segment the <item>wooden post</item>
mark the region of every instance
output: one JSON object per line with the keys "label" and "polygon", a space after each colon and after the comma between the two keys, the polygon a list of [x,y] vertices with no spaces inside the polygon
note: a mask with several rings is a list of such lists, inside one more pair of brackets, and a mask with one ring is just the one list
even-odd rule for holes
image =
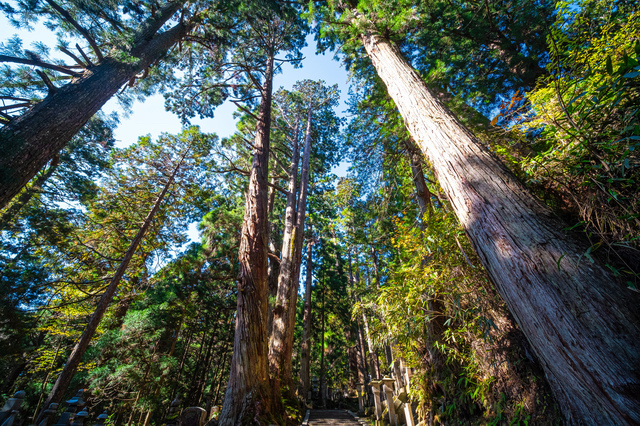
{"label": "wooden post", "polygon": [[359,412],[363,412],[364,411],[363,392],[363,383],[359,382],[358,384],[357,382],[357,392],[358,398]]}

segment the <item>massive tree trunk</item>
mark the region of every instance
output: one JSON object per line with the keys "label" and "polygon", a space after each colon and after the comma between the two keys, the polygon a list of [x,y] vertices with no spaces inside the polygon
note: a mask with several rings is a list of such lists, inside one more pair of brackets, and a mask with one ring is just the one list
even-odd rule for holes
{"label": "massive tree trunk", "polygon": [[364,30],[361,38],[369,57],[399,110],[410,133],[430,160],[439,182],[486,269],[538,356],[567,421],[572,424],[627,424],[640,422],[640,340],[638,295],[622,286],[597,262],[593,263],[583,257],[586,247],[568,236],[563,230],[565,226],[520,183],[433,95],[395,46],[370,30]]}
{"label": "massive tree trunk", "polygon": [[11,121],[0,130],[0,208],[4,207],[69,141],[100,108],[126,83],[163,56],[176,43],[188,33],[190,26],[180,22],[167,31],[156,34],[181,6],[185,2],[177,0],[169,3],[153,17],[144,22],[134,36],[134,45],[129,53],[136,60],[129,62],[124,62],[108,57],[47,97],[26,113]]}
{"label": "massive tree trunk", "polygon": [[70,355],[63,369],[49,394],[35,423],[39,424],[43,419],[44,411],[53,403],[60,403],[78,367],[107,309],[111,303],[120,282],[129,265],[129,264],[152,222],[163,200],[173,183],[176,175],[182,165],[182,159],[173,171],[163,189],[156,199],[152,208],[145,219],[131,243],[110,283],[101,297],[91,318],[80,338]]}
{"label": "massive tree trunk", "polygon": [[312,253],[313,239],[311,226],[310,222],[307,240],[306,274],[305,291],[305,298],[303,320],[303,333],[301,349],[300,374],[300,379],[302,392],[302,396],[305,400],[311,387],[310,369],[311,335],[311,302],[312,280],[313,263],[312,258]]}
{"label": "massive tree trunk", "polygon": [[299,152],[298,129],[296,125],[293,141],[292,160],[289,172],[289,184],[286,199],[285,219],[283,239],[276,297],[276,301],[273,310],[273,317],[269,345],[269,356],[270,372],[272,380],[279,380],[281,385],[293,389],[291,375],[287,376],[285,370],[286,356],[286,334],[294,331],[288,328],[289,306],[293,281],[292,277],[293,269],[292,263],[295,258],[296,218],[297,214],[296,207],[297,184]]}
{"label": "massive tree trunk", "polygon": [[245,205],[245,211],[238,258],[240,266],[238,281],[236,322],[233,355],[229,380],[222,411],[219,420],[221,426],[232,426],[242,424],[253,424],[256,419],[263,419],[270,414],[278,414],[276,405],[279,400],[279,390],[276,385],[272,388],[269,378],[268,357],[268,219],[267,215],[268,175],[271,116],[272,83],[274,63],[274,56],[272,52],[268,58],[254,144],[254,152]]}

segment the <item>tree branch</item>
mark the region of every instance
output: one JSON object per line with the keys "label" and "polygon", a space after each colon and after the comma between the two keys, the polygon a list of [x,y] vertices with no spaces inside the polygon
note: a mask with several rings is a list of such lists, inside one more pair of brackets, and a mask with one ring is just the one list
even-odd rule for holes
{"label": "tree branch", "polygon": [[40,70],[36,70],[36,72],[41,78],[44,82],[48,89],[49,94],[53,94],[57,91],[57,87],[53,84],[49,78],[44,72]]}
{"label": "tree branch", "polygon": [[83,28],[69,13],[56,3],[52,0],[46,0],[47,3],[55,10],[66,20],[77,29],[80,34],[85,38],[92,48],[99,62],[103,61],[103,56],[94,38],[90,35],[88,31]]}
{"label": "tree branch", "polygon": [[6,62],[37,66],[53,70],[59,72],[74,76],[79,76],[79,74],[65,67],[47,63],[39,60],[33,59],[28,59],[16,57],[5,55],[0,55],[0,62]]}

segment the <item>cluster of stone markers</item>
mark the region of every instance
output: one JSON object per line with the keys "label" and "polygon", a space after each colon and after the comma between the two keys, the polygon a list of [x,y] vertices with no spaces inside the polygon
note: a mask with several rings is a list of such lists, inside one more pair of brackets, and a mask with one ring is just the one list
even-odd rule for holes
{"label": "cluster of stone markers", "polygon": [[[83,399],[84,390],[80,389],[74,397],[65,402],[66,408],[60,415],[56,422],[55,419],[60,404],[53,403],[45,410],[43,418],[37,426],[103,426],[109,417],[106,410],[92,421],[89,419],[90,415],[85,409],[86,403]],[[171,404],[163,422],[164,426],[204,426],[207,420],[218,412],[218,407],[214,407],[208,417],[205,409],[198,407],[189,407],[179,410],[180,401],[176,398]],[[23,403],[25,395],[25,391],[18,391],[13,398],[9,398],[0,412],[0,426],[17,426],[31,424],[22,419],[20,409]]]}
{"label": "cluster of stone markers", "polygon": [[[89,413],[84,408],[86,404],[83,398],[84,389],[80,389],[75,396],[66,402],[66,410],[62,412],[57,421],[53,420],[58,410],[59,404],[53,403],[45,410],[44,415],[38,426],[46,426],[50,425],[59,426],[80,426],[89,425],[88,419]],[[0,425],[8,426],[27,424],[19,419],[20,411],[25,395],[25,391],[20,391],[15,394],[13,398],[9,398],[0,412]],[[91,423],[94,426],[102,426],[109,417],[106,410],[96,417],[95,421]]]}
{"label": "cluster of stone markers", "polygon": [[386,417],[391,426],[397,426],[401,424],[408,426],[416,426],[416,422],[414,418],[414,411],[408,398],[410,379],[412,373],[410,368],[404,368],[402,360],[394,362],[394,370],[397,374],[392,373],[392,377],[387,377],[377,380],[371,380],[366,384],[358,383],[358,396],[359,412],[370,415],[371,407],[377,424],[383,424]]}

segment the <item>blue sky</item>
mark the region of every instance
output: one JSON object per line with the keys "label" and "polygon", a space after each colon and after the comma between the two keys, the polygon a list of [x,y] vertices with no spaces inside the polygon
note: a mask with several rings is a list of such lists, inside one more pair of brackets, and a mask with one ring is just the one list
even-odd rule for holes
{"label": "blue sky", "polygon": [[[289,90],[297,81],[305,79],[323,80],[329,85],[338,84],[341,92],[341,103],[338,109],[340,116],[346,109],[346,101],[348,93],[348,76],[347,71],[343,69],[338,61],[334,60],[332,54],[316,55],[316,44],[311,35],[307,39],[308,46],[303,49],[304,60],[302,68],[293,68],[288,62],[283,65],[282,73],[276,75],[274,79],[274,89],[281,87]],[[164,110],[164,100],[162,95],[155,95],[148,98],[144,103],[136,102],[133,107],[133,113],[128,117],[122,117],[120,125],[116,131],[117,146],[126,146],[135,141],[139,135],[151,134],[153,138],[162,132],[176,133],[182,128],[178,117]],[[230,102],[226,102],[217,108],[213,118],[191,120],[192,124],[199,125],[202,131],[215,133],[222,137],[230,136],[235,130],[235,122],[232,115],[237,108]],[[105,107],[104,111],[120,110],[117,101],[114,97]]]}
{"label": "blue sky", "polygon": [[[116,146],[125,147],[136,141],[139,136],[150,135],[154,138],[163,132],[178,133],[182,127],[179,118],[164,110],[164,98],[159,94],[147,98],[144,102],[136,101],[132,107],[132,111],[128,116],[124,115],[114,96],[102,110],[106,112],[120,111],[120,124],[115,132]],[[349,89],[348,73],[334,57],[332,53],[317,55],[315,42],[311,34],[307,39],[307,45],[303,50],[304,59],[301,68],[294,68],[288,63],[283,64],[281,73],[274,77],[274,90],[283,87],[290,90],[297,81],[305,79],[323,80],[329,85],[338,84],[341,94],[341,101],[337,111],[340,116],[344,116]],[[0,14],[0,42],[4,42],[15,34],[19,35],[23,41],[23,47],[28,49],[35,42],[43,42],[53,48],[56,44],[56,36],[42,25],[36,25],[33,31],[18,29],[10,25],[4,16]],[[215,133],[222,138],[231,135],[235,130],[235,121],[232,115],[237,108],[230,102],[226,102],[216,109],[213,118],[192,120],[192,124],[199,125],[202,131]],[[345,176],[349,164],[343,162],[332,171],[339,176]],[[195,223],[190,227],[189,235],[194,242],[199,240]]]}
{"label": "blue sky", "polygon": [[[324,80],[328,85],[338,84],[341,91],[341,103],[337,113],[343,113],[346,109],[345,103],[348,93],[348,74],[334,58],[332,54],[317,55],[315,42],[311,34],[307,39],[307,45],[303,50],[304,61],[301,68],[293,68],[290,63],[285,63],[282,68],[282,72],[274,77],[274,89],[281,87],[291,89],[295,82],[303,79]],[[150,134],[154,138],[162,132],[178,133],[182,128],[179,118],[164,110],[164,100],[162,95],[155,95],[148,98],[143,102],[137,102],[133,105],[132,112],[128,117],[121,115],[121,123],[116,132],[117,146],[121,147],[126,146],[136,141],[139,136]],[[7,40],[15,34],[19,35],[23,41],[23,46],[28,49],[33,42],[43,42],[52,47],[56,44],[56,35],[41,25],[36,25],[33,31],[18,29],[10,25],[4,16],[0,14],[0,42]],[[227,102],[215,110],[214,118],[201,120],[195,118],[192,123],[200,126],[202,131],[216,133],[221,137],[230,136],[235,130],[235,122],[233,118],[235,107],[232,103]],[[117,101],[115,97],[102,108],[105,112],[121,111]],[[63,54],[57,56],[67,59]],[[51,53],[55,55],[55,48]]]}

